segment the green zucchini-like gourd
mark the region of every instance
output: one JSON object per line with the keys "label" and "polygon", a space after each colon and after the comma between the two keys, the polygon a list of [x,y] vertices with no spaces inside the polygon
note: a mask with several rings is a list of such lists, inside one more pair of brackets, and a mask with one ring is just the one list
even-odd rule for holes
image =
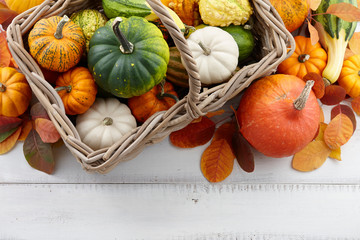
{"label": "green zucchini-like gourd", "polygon": [[155,25],[140,17],[131,17],[123,21],[120,17],[115,19],[112,27],[106,25],[96,30],[90,41],[90,49],[88,55],[88,66],[98,86],[106,91],[111,93],[117,97],[128,98],[141,95],[148,91],[161,82],[165,76],[169,59],[169,48],[160,31]]}

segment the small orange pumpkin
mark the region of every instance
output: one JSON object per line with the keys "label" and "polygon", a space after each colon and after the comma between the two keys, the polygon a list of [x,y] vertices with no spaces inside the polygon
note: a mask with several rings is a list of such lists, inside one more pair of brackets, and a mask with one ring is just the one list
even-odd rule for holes
{"label": "small orange pumpkin", "polygon": [[341,72],[339,77],[338,80],[339,85],[343,87],[348,95],[353,98],[360,96],[360,55],[353,55],[343,62],[343,64]]}
{"label": "small orange pumpkin", "polygon": [[308,0],[290,0],[292,1],[284,0],[270,0],[270,2],[274,7],[276,9],[280,16],[283,21],[286,28],[289,32],[292,32],[297,29],[302,25],[306,18],[308,14],[309,8],[307,1]]}
{"label": "small orange pumpkin", "polygon": [[81,114],[87,111],[94,102],[96,98],[97,90],[97,86],[90,72],[87,68],[83,67],[76,67],[60,75],[56,81],[56,85],[55,89],[58,93],[62,100],[65,108],[66,114],[72,115]]}
{"label": "small orange pumpkin", "polygon": [[151,116],[158,111],[162,111],[167,110],[177,102],[178,96],[174,89],[172,84],[168,82],[163,83],[159,84],[154,87],[149,91],[142,95],[133,97],[128,99],[128,105],[136,119],[140,122],[144,122]]}
{"label": "small orange pumpkin", "polygon": [[321,75],[323,70],[326,66],[327,60],[327,54],[325,50],[321,46],[319,42],[314,45],[311,44],[311,39],[303,36],[294,37],[296,43],[296,47],[294,53],[288,58],[279,64],[277,71],[279,73],[293,75],[298,77],[302,79],[307,73],[312,72],[317,73]]}
{"label": "small orange pumpkin", "polygon": [[200,24],[201,20],[199,11],[198,0],[161,0],[162,3],[166,6],[173,10],[186,25],[192,26],[196,26]]}
{"label": "small orange pumpkin", "polygon": [[66,15],[63,17],[55,16],[45,19],[39,20],[34,26],[29,35],[28,40],[30,52],[31,54],[42,67],[52,71],[64,72],[75,66],[80,60],[85,48],[85,38],[81,29],[78,25],[69,20],[69,19]]}
{"label": "small orange pumpkin", "polygon": [[29,105],[32,95],[30,87],[24,75],[20,73],[14,68],[9,67],[0,68],[0,115],[10,117],[15,117],[19,116],[25,112]]}

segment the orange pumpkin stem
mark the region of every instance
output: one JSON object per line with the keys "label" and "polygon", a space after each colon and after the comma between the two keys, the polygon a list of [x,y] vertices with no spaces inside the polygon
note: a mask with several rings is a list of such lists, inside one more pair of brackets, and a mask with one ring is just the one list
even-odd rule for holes
{"label": "orange pumpkin stem", "polygon": [[6,90],[6,86],[4,84],[0,83],[0,92],[5,92]]}
{"label": "orange pumpkin stem", "polygon": [[64,15],[64,16],[60,21],[57,26],[55,33],[54,32],[54,37],[57,39],[62,39],[63,37],[63,33],[62,35],[63,28],[66,23],[70,21],[70,20],[67,15]]}
{"label": "orange pumpkin stem", "polygon": [[300,63],[304,63],[305,61],[309,60],[310,56],[309,54],[302,54],[298,56],[298,60]]}
{"label": "orange pumpkin stem", "polygon": [[109,117],[105,117],[103,120],[103,124],[106,126],[109,126],[113,124],[113,119]]}
{"label": "orange pumpkin stem", "polygon": [[119,24],[122,22],[122,18],[120,17],[116,17],[114,21],[112,26],[114,33],[120,42],[121,43],[120,48],[121,52],[124,54],[128,54],[132,53],[134,49],[134,45],[126,39],[126,38],[120,30],[119,28]]}
{"label": "orange pumpkin stem", "polygon": [[298,98],[294,101],[294,105],[295,109],[300,110],[302,110],[305,106],[307,101],[310,94],[310,92],[314,84],[314,80],[308,80],[303,90]]}

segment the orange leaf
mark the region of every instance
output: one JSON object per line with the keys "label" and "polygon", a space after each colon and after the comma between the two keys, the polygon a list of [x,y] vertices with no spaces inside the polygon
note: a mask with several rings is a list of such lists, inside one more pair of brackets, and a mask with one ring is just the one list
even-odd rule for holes
{"label": "orange leaf", "polygon": [[53,143],[57,142],[60,138],[60,135],[56,129],[54,125],[50,120],[42,118],[39,118],[35,119],[35,129],[39,135],[41,139],[44,143]]}
{"label": "orange leaf", "polygon": [[[318,134],[315,139],[315,141],[324,141],[324,132],[328,125],[327,123],[321,122],[319,126],[319,129]],[[341,161],[341,151],[340,147],[336,149],[334,149],[332,150],[329,156],[330,157],[338,160]]]}
{"label": "orange leaf", "polygon": [[305,82],[309,80],[314,80],[314,84],[312,88],[312,90],[315,94],[315,96],[319,99],[320,99],[324,96],[325,92],[325,86],[323,78],[320,74],[313,72],[308,72],[303,78],[303,79]]}
{"label": "orange leaf", "polygon": [[319,106],[320,110],[320,118],[319,122],[324,122],[325,120],[324,112],[321,106]]}
{"label": "orange leaf", "polygon": [[193,148],[202,145],[206,144],[213,136],[215,129],[215,123],[207,117],[201,117],[201,121],[197,122],[193,122],[188,125],[184,128],[177,131],[171,133],[169,138],[172,144],[175,146],[183,148]]}
{"label": "orange leaf", "polygon": [[222,181],[232,173],[233,167],[235,157],[229,144],[225,139],[218,139],[212,142],[205,150],[202,155],[201,160],[201,169],[203,174],[208,181],[213,182],[218,182]]}
{"label": "orange leaf", "polygon": [[345,51],[344,60],[346,60],[352,56],[356,54],[351,50],[348,48],[346,48]]}
{"label": "orange leaf", "polygon": [[19,127],[13,134],[0,143],[0,154],[2,154],[6,153],[12,149],[15,145],[20,135],[21,131],[21,127]]}
{"label": "orange leaf", "polygon": [[293,156],[292,163],[292,167],[297,170],[305,172],[312,171],[322,166],[331,152],[331,148],[330,150],[327,145],[322,141],[312,141],[304,148]]}
{"label": "orange leaf", "polygon": [[355,32],[349,41],[349,47],[351,51],[355,54],[360,54],[360,32]]}
{"label": "orange leaf", "polygon": [[339,148],[332,150],[329,156],[331,158],[335,159],[339,161],[341,161],[341,149],[339,146]]}
{"label": "orange leaf", "polygon": [[346,95],[346,90],[342,87],[338,85],[330,85],[325,88],[325,93],[323,97],[319,100],[324,104],[327,105],[334,105],[338,104],[345,99]]}
{"label": "orange leaf", "polygon": [[341,2],[342,3],[331,4],[328,8],[326,12],[328,14],[332,14],[346,21],[351,22],[356,21],[360,21],[360,9],[353,5],[349,3]]}
{"label": "orange leaf", "polygon": [[0,67],[6,67],[10,66],[12,56],[11,55],[9,50],[8,50],[6,38],[6,32],[0,30],[0,63]]}
{"label": "orange leaf", "polygon": [[221,114],[225,113],[225,110],[223,109],[218,110],[213,112],[210,112],[206,114],[206,117],[210,118],[216,116],[223,115]]}
{"label": "orange leaf", "polygon": [[31,120],[27,118],[27,119],[24,120],[22,124],[22,130],[20,135],[18,141],[24,141],[28,135],[31,130],[33,126],[31,125],[33,125]]}
{"label": "orange leaf", "polygon": [[311,44],[314,45],[318,42],[319,42],[319,34],[316,28],[312,25],[311,25],[310,21],[308,21],[308,25],[309,35],[310,33]]}
{"label": "orange leaf", "polygon": [[341,113],[331,120],[324,132],[324,140],[330,149],[336,149],[345,144],[351,137],[353,133],[353,125],[350,119],[346,115]]}
{"label": "orange leaf", "polygon": [[316,11],[318,8],[321,2],[321,0],[309,0],[308,4],[309,4],[311,10]]}
{"label": "orange leaf", "polygon": [[18,14],[18,13],[14,11],[7,8],[0,8],[0,23],[2,26],[4,30],[6,30],[8,26],[12,21]]}
{"label": "orange leaf", "polygon": [[223,124],[218,128],[216,130],[212,141],[218,140],[219,139],[223,139],[227,140],[230,146],[231,146],[232,141],[232,137],[236,130],[236,126],[234,122],[227,122]]}
{"label": "orange leaf", "polygon": [[357,115],[360,115],[360,96],[355,98],[351,101],[352,110],[353,109]]}
{"label": "orange leaf", "polygon": [[337,115],[341,113],[344,114],[349,117],[349,118],[352,122],[353,126],[353,130],[355,131],[356,127],[357,124],[355,115],[353,111],[349,106],[341,104],[339,104],[332,108],[331,113],[331,119],[335,118]]}
{"label": "orange leaf", "polygon": [[324,37],[326,33],[325,34],[325,30],[322,24],[317,21],[316,21],[314,25],[315,29],[317,30],[317,34],[319,39],[319,41],[323,48],[327,51],[327,45],[325,40]]}

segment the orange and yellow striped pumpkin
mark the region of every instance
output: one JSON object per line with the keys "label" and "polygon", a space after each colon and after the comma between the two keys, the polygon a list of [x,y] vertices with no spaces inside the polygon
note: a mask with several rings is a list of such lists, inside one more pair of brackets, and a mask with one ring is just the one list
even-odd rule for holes
{"label": "orange and yellow striped pumpkin", "polygon": [[30,52],[37,62],[44,68],[53,71],[64,72],[75,66],[80,60],[84,50],[85,50],[85,38],[81,29],[78,25],[72,22],[67,16],[62,17],[56,16],[55,16],[39,20],[34,26],[29,35],[28,40]]}

